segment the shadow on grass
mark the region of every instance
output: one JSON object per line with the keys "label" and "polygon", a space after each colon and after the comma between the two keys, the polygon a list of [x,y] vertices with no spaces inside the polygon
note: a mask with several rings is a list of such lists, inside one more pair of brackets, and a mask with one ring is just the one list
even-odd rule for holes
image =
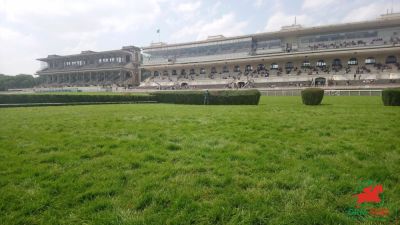
{"label": "shadow on grass", "polygon": [[313,105],[308,105],[302,104],[303,106],[308,107],[325,107],[334,105],[332,104],[327,103],[329,104],[327,104],[323,103],[325,104]]}

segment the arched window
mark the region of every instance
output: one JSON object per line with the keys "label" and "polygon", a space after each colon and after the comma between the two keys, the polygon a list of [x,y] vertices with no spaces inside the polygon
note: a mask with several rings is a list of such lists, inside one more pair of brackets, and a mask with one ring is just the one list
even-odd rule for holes
{"label": "arched window", "polygon": [[307,68],[311,67],[311,63],[307,60],[305,60],[304,62],[303,60],[302,66],[303,68]]}
{"label": "arched window", "polygon": [[177,75],[177,71],[176,70],[172,70],[172,75]]}
{"label": "arched window", "polygon": [[391,55],[392,56],[388,56],[386,59],[386,64],[393,64],[397,63],[397,58],[395,56]]}
{"label": "arched window", "polygon": [[164,76],[168,76],[169,74],[167,70],[164,70],[163,73]]}
{"label": "arched window", "polygon": [[259,71],[261,71],[265,70],[265,65],[263,64],[259,64],[257,67],[258,72]]}
{"label": "arched window", "polygon": [[158,71],[154,71],[154,76],[159,76],[159,72]]}
{"label": "arched window", "polygon": [[193,67],[191,70],[190,68],[190,75],[196,74],[195,73],[195,71]]}
{"label": "arched window", "polygon": [[294,66],[292,62],[287,62],[285,66],[286,69],[292,69]]}
{"label": "arched window", "polygon": [[349,58],[348,65],[358,65],[358,62],[356,58],[351,58],[350,60]]}
{"label": "arched window", "polygon": [[279,67],[277,63],[272,63],[270,69],[273,70],[277,70]]}
{"label": "arched window", "polygon": [[334,59],[332,63],[332,67],[333,65],[334,67],[337,66],[341,66],[341,60],[339,59]]}
{"label": "arched window", "polygon": [[223,73],[228,73],[229,71],[228,67],[229,66],[225,65],[223,67]]}
{"label": "arched window", "polygon": [[200,74],[205,74],[206,72],[206,71],[204,68],[200,68]]}
{"label": "arched window", "polygon": [[181,75],[186,75],[186,73],[185,69],[182,69],[181,71]]}
{"label": "arched window", "polygon": [[326,62],[323,60],[318,60],[316,64],[317,67],[321,68],[326,67]]}
{"label": "arched window", "polygon": [[375,64],[376,62],[375,58],[373,57],[369,57],[365,59],[365,64],[368,65]]}
{"label": "arched window", "polygon": [[211,74],[217,73],[217,71],[215,67],[212,67],[211,70]]}
{"label": "arched window", "polygon": [[234,72],[240,72],[240,66],[239,65],[235,65],[234,68]]}
{"label": "arched window", "polygon": [[245,72],[251,72],[252,70],[252,66],[250,65],[246,65],[245,70]]}

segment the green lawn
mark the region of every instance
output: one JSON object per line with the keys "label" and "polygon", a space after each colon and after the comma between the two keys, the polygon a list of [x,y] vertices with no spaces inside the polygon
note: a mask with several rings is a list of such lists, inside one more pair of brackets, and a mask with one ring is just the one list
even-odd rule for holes
{"label": "green lawn", "polygon": [[0,109],[0,224],[241,224],[350,224],[358,223],[345,212],[356,202],[353,196],[359,178],[372,179],[384,185],[385,206],[390,209],[392,221],[400,207],[400,107],[384,107],[379,97],[325,97],[322,106],[303,106],[299,97],[262,97],[260,106],[197,106],[158,104],[108,105],[10,108]]}

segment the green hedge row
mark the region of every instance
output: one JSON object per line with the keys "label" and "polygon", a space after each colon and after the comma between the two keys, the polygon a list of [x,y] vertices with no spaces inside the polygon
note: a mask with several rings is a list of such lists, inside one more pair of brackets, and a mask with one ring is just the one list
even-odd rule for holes
{"label": "green hedge row", "polygon": [[393,88],[389,89],[386,89],[382,91],[382,100],[384,105],[387,106],[400,106],[400,88]]}
{"label": "green hedge row", "polygon": [[308,105],[317,105],[321,104],[324,94],[324,90],[320,88],[308,88],[301,91],[301,95],[303,104]]}
{"label": "green hedge row", "polygon": [[258,105],[261,94],[258,90],[212,90],[210,91],[160,91],[151,94],[155,96],[157,102],[163,103],[186,104],[203,105],[201,104],[218,105]]}
{"label": "green hedge row", "polygon": [[0,95],[0,104],[13,104],[36,103],[64,103],[95,102],[134,102],[151,101],[155,101],[155,97],[151,95],[80,95],[54,94],[56,95],[48,94],[12,94],[8,95],[2,94],[4,95]]}
{"label": "green hedge row", "polygon": [[154,101],[164,103],[187,104],[191,104],[200,105],[204,104],[217,105],[258,105],[261,93],[257,90],[223,90],[219,91],[162,91],[153,93],[149,95],[83,95],[60,94],[24,94],[0,95],[0,104],[15,104],[38,103],[79,103],[102,102],[131,102]]}

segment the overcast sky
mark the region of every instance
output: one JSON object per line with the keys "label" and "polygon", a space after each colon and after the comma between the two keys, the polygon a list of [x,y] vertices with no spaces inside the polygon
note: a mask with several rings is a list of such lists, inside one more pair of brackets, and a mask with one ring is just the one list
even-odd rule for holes
{"label": "overcast sky", "polygon": [[[49,54],[67,54],[78,53],[84,50],[92,50],[96,51],[118,49],[125,45],[147,46],[152,42],[162,41],[172,43],[205,39],[209,35],[215,35],[220,34],[229,36],[279,30],[282,25],[291,25],[294,21],[294,17],[297,16],[297,22],[305,26],[310,26],[355,21],[374,19],[385,12],[393,6],[396,12],[400,11],[400,0],[269,0],[192,0],[186,1],[178,0],[28,0],[0,0],[0,73],[14,75],[22,73],[33,74],[39,69],[40,65],[36,58],[45,57]],[[157,28],[161,30],[160,38],[156,32]]]}

